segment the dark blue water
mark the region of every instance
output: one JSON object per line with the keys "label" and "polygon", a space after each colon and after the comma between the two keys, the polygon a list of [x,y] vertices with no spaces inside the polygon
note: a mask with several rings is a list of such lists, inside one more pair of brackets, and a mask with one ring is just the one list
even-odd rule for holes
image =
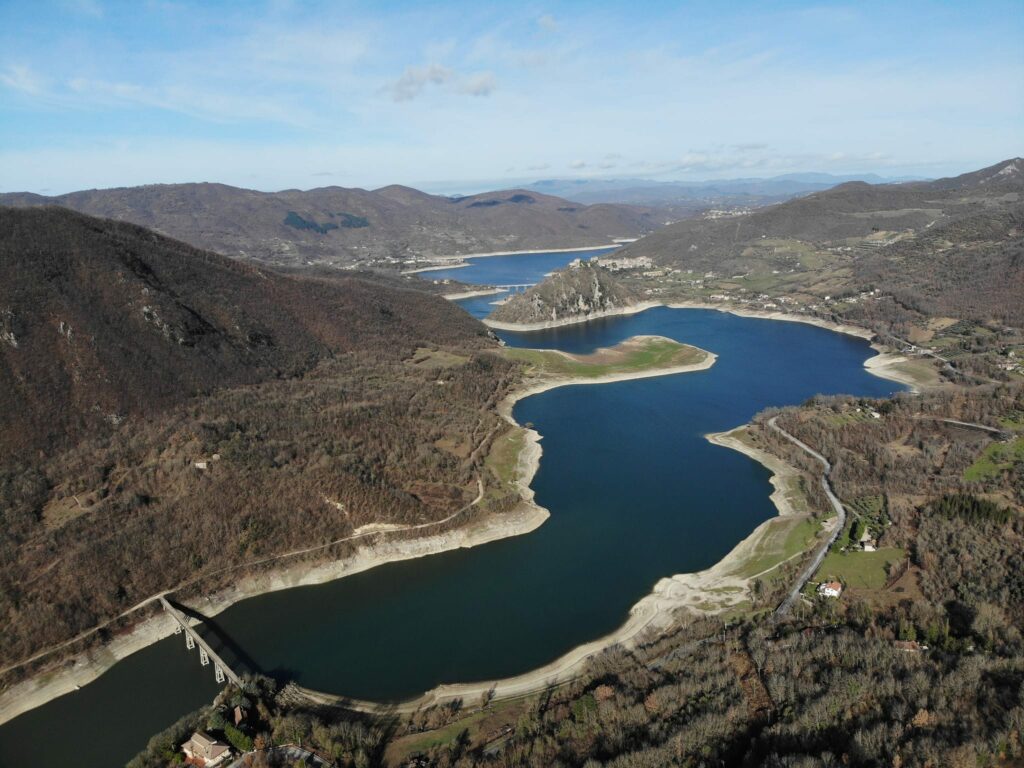
{"label": "dark blue water", "polygon": [[[397,700],[439,684],[509,676],[545,664],[575,646],[614,630],[660,577],[710,567],[761,522],[773,515],[767,471],[741,454],[709,444],[702,435],[739,426],[765,406],[798,403],[817,393],[888,394],[898,386],[868,374],[861,365],[872,353],[866,342],[807,325],[735,317],[717,311],[663,309],[528,334],[502,334],[509,344],[587,352],[638,334],[660,334],[717,352],[719,361],[707,371],[605,385],[564,387],[520,401],[514,412],[519,423],[532,422],[543,436],[544,456],[533,484],[539,503],[551,509],[552,517],[534,533],[478,547],[390,565],[324,585],[292,589],[243,601],[215,620],[260,670],[291,677],[307,687],[364,698]],[[95,683],[0,727],[0,766],[43,765],[117,765],[143,746],[149,735],[210,698],[209,684],[196,686],[198,663],[175,638],[124,660]]]}
{"label": "dark blue water", "polygon": [[[586,260],[615,251],[614,246],[583,251],[561,252],[544,252],[468,259],[470,266],[452,269],[437,270],[421,273],[422,278],[430,280],[451,279],[474,285],[531,285],[543,280],[544,276],[578,258]],[[494,303],[506,297],[508,292],[463,300],[459,302],[470,314],[479,319],[487,316],[494,308]]]}

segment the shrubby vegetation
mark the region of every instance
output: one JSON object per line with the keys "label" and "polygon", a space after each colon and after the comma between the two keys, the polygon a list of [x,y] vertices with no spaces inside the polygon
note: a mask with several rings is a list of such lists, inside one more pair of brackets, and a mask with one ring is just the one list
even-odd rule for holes
{"label": "shrubby vegetation", "polygon": [[[482,464],[492,441],[508,428],[494,409],[518,377],[518,367],[492,353],[498,347],[481,325],[439,298],[351,278],[302,280],[248,267],[133,227],[57,210],[3,211],[0,222],[0,308],[9,312],[15,344],[0,342],[0,624],[0,665],[17,661],[110,619],[150,595],[184,584],[208,592],[243,575],[231,567],[335,541],[370,523],[417,524],[440,520],[465,507],[477,495],[477,478],[490,479]],[[492,493],[472,514],[507,510],[507,498]],[[336,560],[352,550],[343,543],[305,557]]]}

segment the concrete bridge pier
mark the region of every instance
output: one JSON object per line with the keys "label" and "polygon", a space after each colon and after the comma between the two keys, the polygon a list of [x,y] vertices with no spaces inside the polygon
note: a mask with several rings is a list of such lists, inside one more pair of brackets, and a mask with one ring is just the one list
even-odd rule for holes
{"label": "concrete bridge pier", "polygon": [[193,649],[198,645],[201,666],[206,667],[213,663],[216,681],[221,684],[227,680],[241,688],[242,682],[240,676],[231,669],[223,660],[195,630],[189,623],[187,617],[162,596],[160,599],[164,610],[171,614],[176,621],[175,634],[185,633],[187,651]]}

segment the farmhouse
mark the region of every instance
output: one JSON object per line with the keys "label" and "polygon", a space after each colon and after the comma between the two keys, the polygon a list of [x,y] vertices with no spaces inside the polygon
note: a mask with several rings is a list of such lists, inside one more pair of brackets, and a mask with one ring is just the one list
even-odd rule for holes
{"label": "farmhouse", "polygon": [[189,740],[182,745],[182,749],[187,759],[186,763],[203,768],[213,768],[221,764],[230,757],[230,746],[218,741],[202,730],[193,733]]}
{"label": "farmhouse", "polygon": [[841,583],[837,581],[831,581],[819,584],[817,591],[818,594],[824,597],[831,598],[839,598],[843,588]]}

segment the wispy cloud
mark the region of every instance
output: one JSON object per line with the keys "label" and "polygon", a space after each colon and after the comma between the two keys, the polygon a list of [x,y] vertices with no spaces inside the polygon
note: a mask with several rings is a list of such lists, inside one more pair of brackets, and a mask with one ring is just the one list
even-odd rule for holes
{"label": "wispy cloud", "polygon": [[462,94],[479,97],[489,96],[497,87],[497,80],[494,74],[486,71],[467,75],[461,75],[441,64],[433,63],[423,66],[409,66],[398,79],[383,89],[396,102],[408,102],[422,95],[429,86],[452,86],[455,91]]}
{"label": "wispy cloud", "polygon": [[466,78],[459,87],[460,92],[474,96],[489,96],[497,87],[497,81],[493,73],[489,72],[482,72]]}
{"label": "wispy cloud", "polygon": [[396,102],[409,101],[419,96],[429,84],[440,85],[449,81],[453,74],[451,70],[438,64],[430,64],[422,67],[408,67],[400,77],[386,88]]}
{"label": "wispy cloud", "polygon": [[10,65],[0,72],[0,84],[8,88],[32,95],[43,93],[45,87],[45,80],[28,66],[22,65]]}
{"label": "wispy cloud", "polygon": [[665,5],[654,22],[624,0],[589,5],[553,0],[531,5],[411,4],[263,2],[251,4],[150,0],[131,4],[106,0],[64,0],[27,4],[0,1],[0,165],[7,188],[63,188],[202,177],[251,184],[248,174],[259,173],[265,186],[297,186],[338,167],[339,183],[365,185],[432,179],[500,179],[503,173],[569,173],[582,177],[626,175],[663,179],[769,175],[803,170],[912,172],[940,158],[949,173],[1019,154],[1024,111],[1024,60],[1019,56],[1024,16],[1005,13],[1004,0],[978,0],[925,15],[904,6],[885,7],[886,25],[876,25],[879,10],[853,4],[808,11],[805,6]]}

